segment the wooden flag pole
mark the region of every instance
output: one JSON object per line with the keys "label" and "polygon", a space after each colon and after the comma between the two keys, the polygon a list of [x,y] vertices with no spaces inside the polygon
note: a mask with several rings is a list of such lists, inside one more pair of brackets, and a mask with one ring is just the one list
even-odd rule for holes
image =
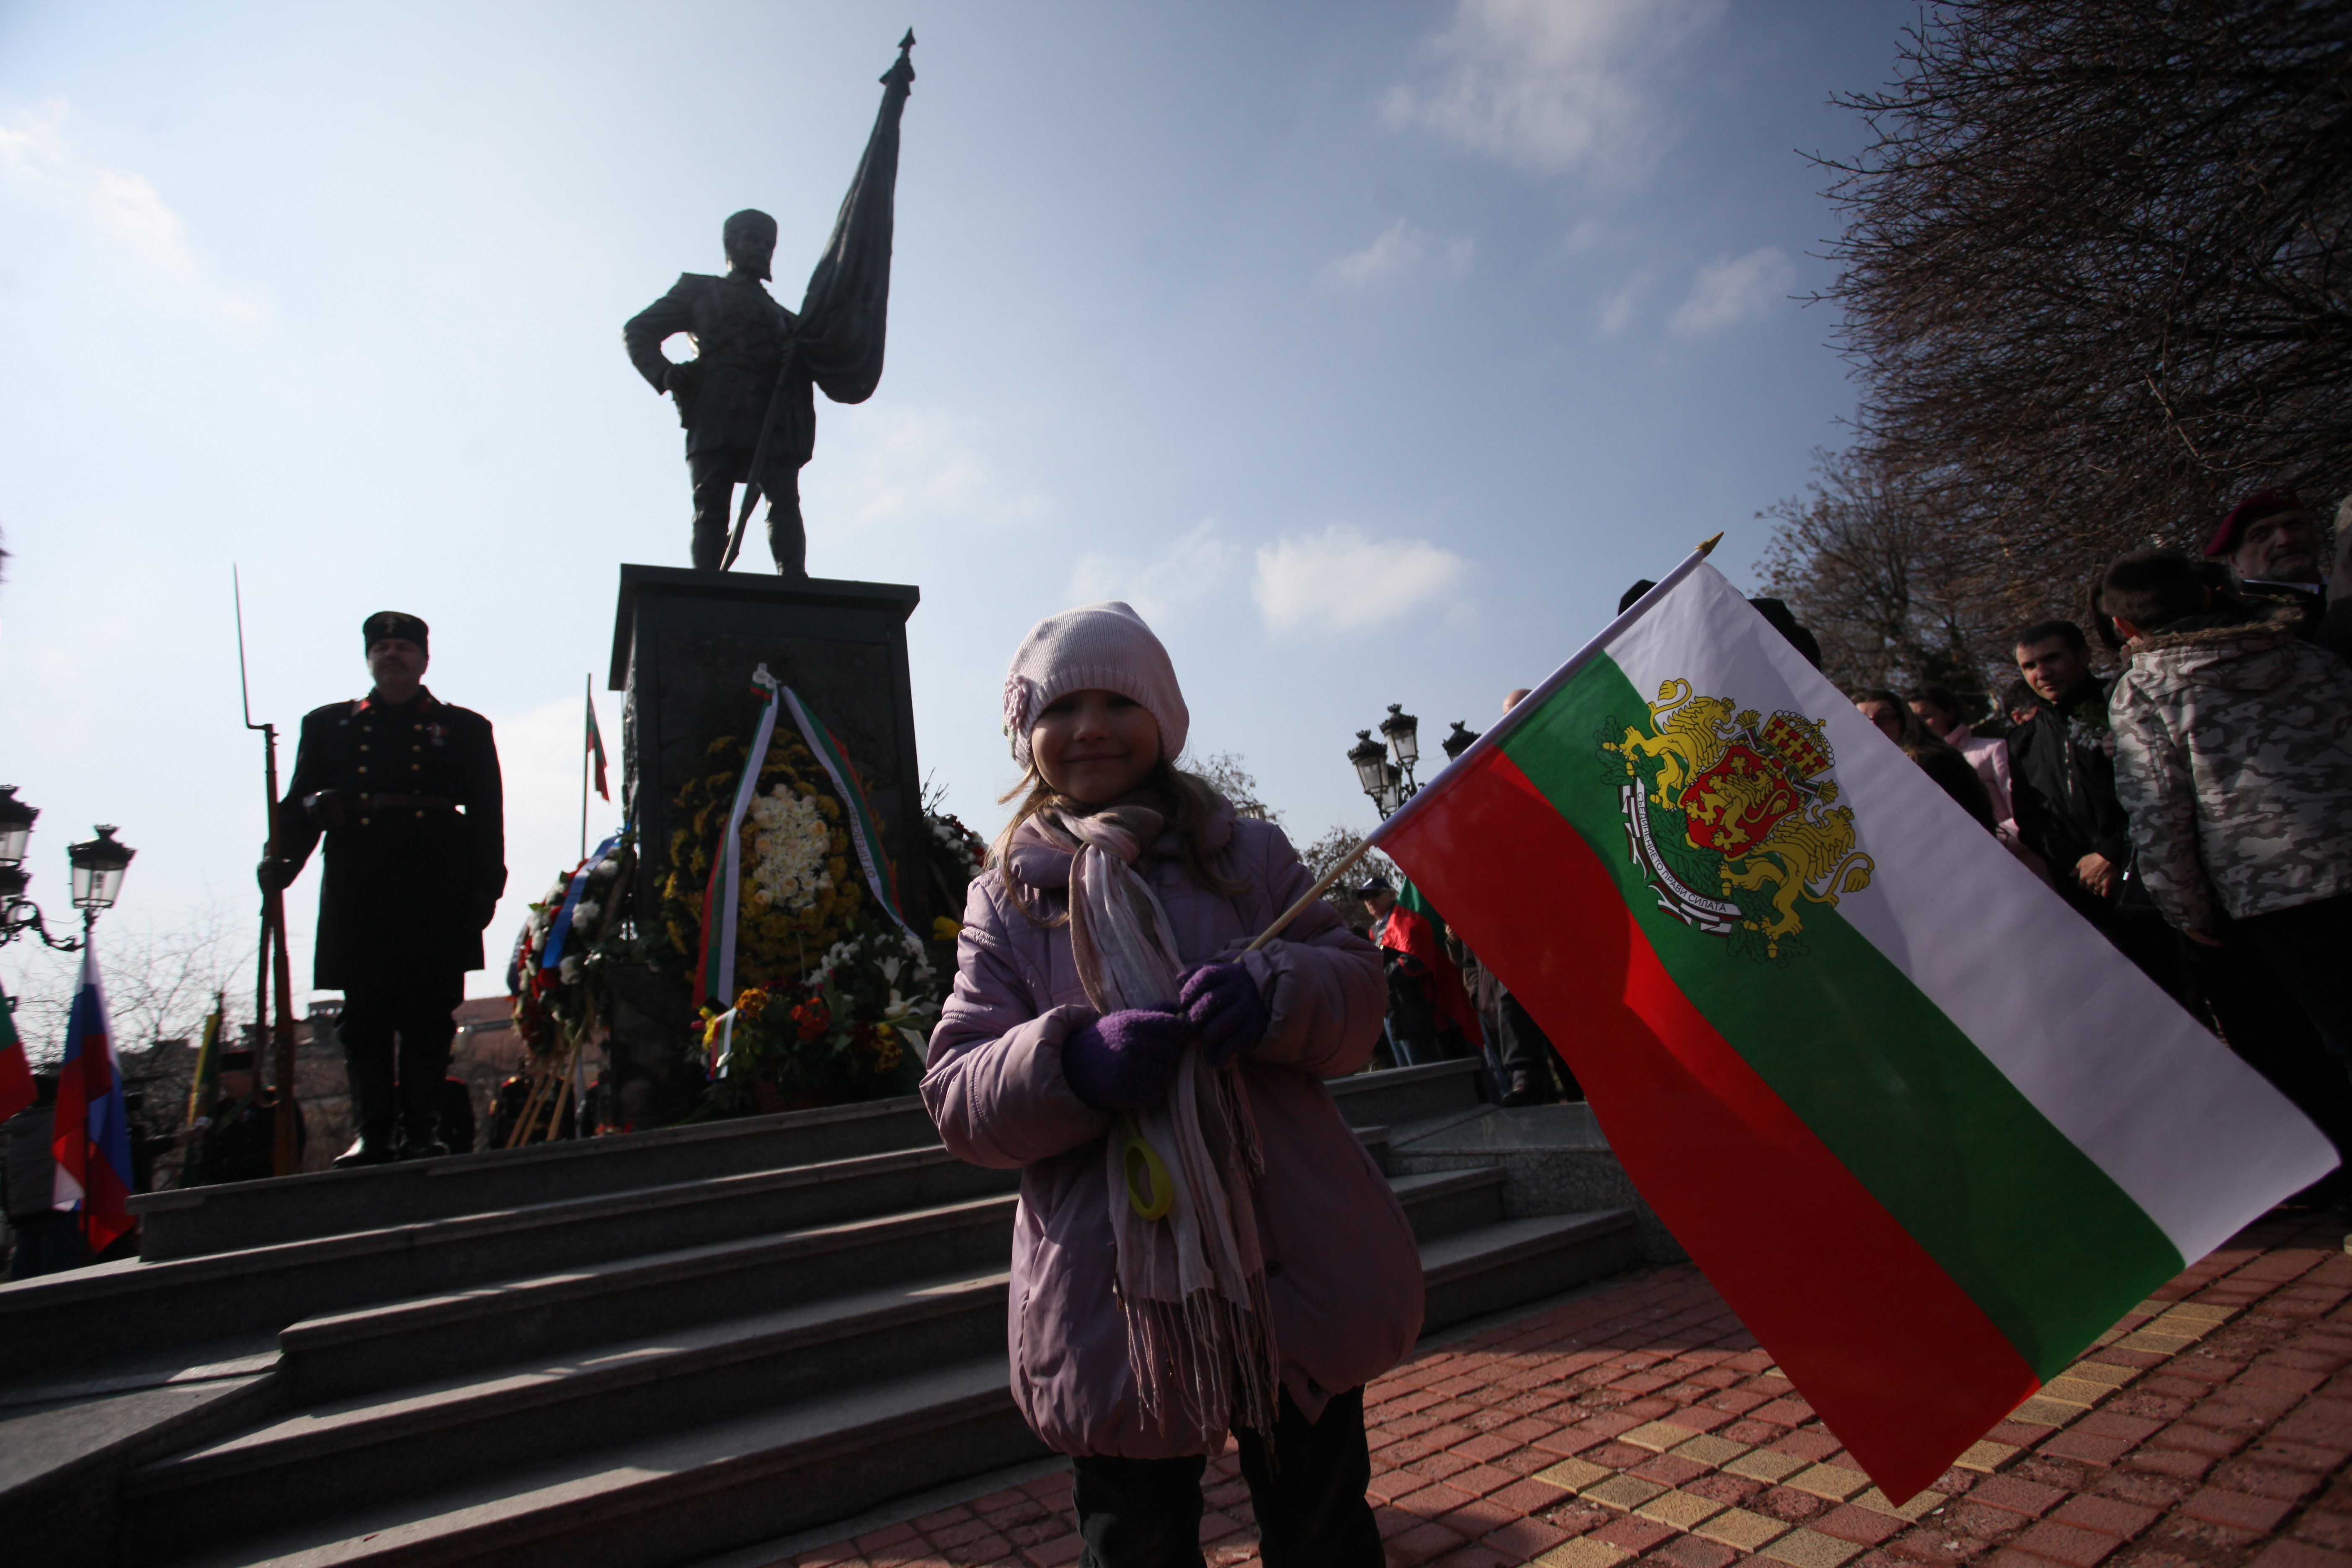
{"label": "wooden flag pole", "polygon": [[[593,749],[588,745],[584,734],[583,740],[583,787],[580,839],[580,858],[584,860],[586,853],[590,808],[589,799],[591,791]],[[583,678],[588,709],[593,721],[593,671]]]}

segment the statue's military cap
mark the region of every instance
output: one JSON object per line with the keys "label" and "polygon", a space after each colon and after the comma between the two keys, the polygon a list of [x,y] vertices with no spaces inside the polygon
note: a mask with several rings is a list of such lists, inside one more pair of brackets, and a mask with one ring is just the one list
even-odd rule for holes
{"label": "statue's military cap", "polygon": [[373,647],[377,642],[397,638],[413,642],[420,650],[428,651],[428,626],[421,618],[402,612],[383,611],[369,616],[363,623],[364,647]]}

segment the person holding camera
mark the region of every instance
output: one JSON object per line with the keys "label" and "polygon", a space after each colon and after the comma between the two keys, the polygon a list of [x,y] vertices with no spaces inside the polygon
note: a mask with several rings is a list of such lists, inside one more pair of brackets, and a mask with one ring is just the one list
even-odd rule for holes
{"label": "person holding camera", "polygon": [[367,617],[362,635],[373,689],[362,699],[323,706],[304,716],[292,777],[278,812],[274,855],[257,868],[264,887],[282,889],[295,879],[323,834],[326,847],[314,956],[313,985],[344,993],[337,1030],[343,1045],[357,1139],[333,1163],[341,1168],[447,1153],[436,1131],[466,973],[484,966],[482,937],[504,889],[502,785],[492,726],[483,715],[437,700],[421,683],[429,660],[426,624],[413,615],[386,611]]}

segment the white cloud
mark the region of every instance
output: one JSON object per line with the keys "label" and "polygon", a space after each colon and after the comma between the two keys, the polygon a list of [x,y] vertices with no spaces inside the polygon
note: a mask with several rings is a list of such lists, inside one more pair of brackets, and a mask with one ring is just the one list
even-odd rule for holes
{"label": "white cloud", "polygon": [[1579,222],[1561,241],[1560,248],[1563,253],[1575,254],[1592,248],[1609,237],[1609,227],[1598,219],[1588,218]]}
{"label": "white cloud", "polygon": [[1083,604],[1122,599],[1151,624],[1173,618],[1176,613],[1215,589],[1225,577],[1239,552],[1222,537],[1217,521],[1209,518],[1174,541],[1166,551],[1150,561],[1133,562],[1097,552],[1082,555],[1073,566],[1069,584],[1073,602]]}
{"label": "white cloud", "polygon": [[1642,299],[1648,293],[1653,279],[1652,269],[1646,267],[1636,270],[1618,290],[1603,304],[1600,317],[1600,328],[1604,335],[1615,335],[1630,324]]}
{"label": "white cloud", "polygon": [[1723,14],[1724,0],[1458,0],[1451,24],[1425,46],[1445,66],[1437,82],[1423,90],[1398,84],[1384,97],[1382,114],[1391,128],[1423,127],[1462,145],[1540,174],[1581,173],[1603,183],[1625,183],[1646,172],[1666,138],[1667,129],[1649,84],[1671,56]]}
{"label": "white cloud", "polygon": [[100,167],[78,153],[64,132],[69,109],[62,100],[49,100],[39,108],[0,123],[0,189],[14,200],[44,205],[93,234],[110,253],[127,256],[140,265],[146,285],[161,285],[180,301],[246,324],[260,320],[268,311],[257,297],[223,282],[192,246],[184,221],[144,175]]}
{"label": "white cloud", "polygon": [[1471,262],[1475,243],[1467,237],[1441,241],[1401,217],[1365,248],[1336,258],[1318,271],[1318,283],[1360,291],[1378,289],[1409,279],[1424,276],[1461,277]]}
{"label": "white cloud", "polygon": [[1422,540],[1370,540],[1352,525],[1333,524],[1318,534],[1286,538],[1257,549],[1253,595],[1270,631],[1317,630],[1343,633],[1369,629],[1422,609],[1456,610],[1470,564],[1454,552]]}
{"label": "white cloud", "polygon": [[1736,258],[1726,257],[1700,267],[1695,274],[1692,291],[1668,320],[1668,330],[1676,336],[1690,337],[1710,333],[1764,314],[1775,300],[1785,296],[1796,282],[1795,268],[1785,253],[1777,247],[1765,247]]}
{"label": "white cloud", "polygon": [[1053,510],[1048,496],[1002,479],[990,456],[995,432],[985,419],[949,409],[890,404],[861,410],[855,418],[834,415],[829,428],[839,447],[828,448],[825,431],[820,433],[820,460],[803,472],[804,495],[823,498],[824,515],[850,518],[862,524],[970,522],[1006,525],[1035,521]]}

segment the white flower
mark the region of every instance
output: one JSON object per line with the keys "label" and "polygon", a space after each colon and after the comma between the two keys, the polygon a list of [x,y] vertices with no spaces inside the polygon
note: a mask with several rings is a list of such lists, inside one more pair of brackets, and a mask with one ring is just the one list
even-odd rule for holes
{"label": "white flower", "polygon": [[833,884],[822,870],[830,845],[830,834],[814,796],[797,795],[780,783],[767,795],[755,797],[749,811],[753,831],[754,864],[751,871],[757,902],[794,910],[806,910]]}
{"label": "white flower", "polygon": [[582,960],[578,954],[568,955],[562,960],[559,966],[559,975],[562,983],[567,984],[576,983],[579,977]]}
{"label": "white flower", "polygon": [[601,905],[594,901],[584,900],[574,908],[574,920],[576,923],[593,921],[600,910]]}
{"label": "white flower", "polygon": [[907,1016],[909,1012],[909,1004],[902,998],[896,987],[889,991],[889,1000],[884,1010],[883,1016],[886,1021],[895,1021]]}
{"label": "white flower", "polygon": [[883,960],[878,967],[886,984],[895,984],[898,978],[902,966],[900,960],[894,957]]}

